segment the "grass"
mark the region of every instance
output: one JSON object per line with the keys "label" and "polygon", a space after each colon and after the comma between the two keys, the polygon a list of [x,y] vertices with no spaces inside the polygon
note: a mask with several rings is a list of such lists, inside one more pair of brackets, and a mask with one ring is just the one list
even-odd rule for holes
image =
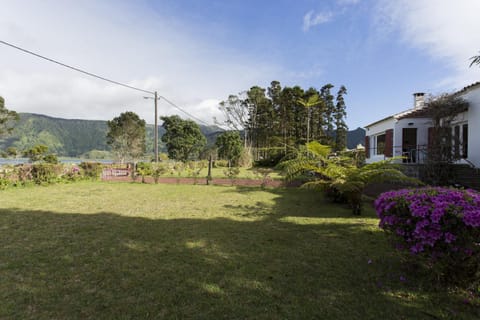
{"label": "grass", "polygon": [[361,217],[353,217],[347,208],[331,205],[313,191],[298,189],[261,189],[236,187],[84,182],[75,184],[0,191],[0,318],[6,319],[321,319],[476,319],[480,317],[478,300],[463,301],[467,298],[465,291],[438,290],[420,279],[400,279],[405,276],[398,259],[392,252],[382,233],[376,226],[378,222],[370,209]]}
{"label": "grass", "polygon": [[[246,168],[240,167],[239,170],[240,170],[239,174],[236,178],[247,179],[261,179],[255,172],[255,168]],[[219,167],[217,168],[212,168],[211,174],[213,178],[227,178],[224,172],[228,168]],[[283,176],[281,175],[280,171],[276,170],[271,170],[273,171],[269,174],[269,178],[275,180],[282,180]],[[188,169],[184,169],[180,174],[180,177],[193,177],[192,173]],[[179,172],[167,172],[162,175],[162,177],[177,177]],[[198,176],[202,178],[206,177],[208,173],[208,168],[202,168]]]}

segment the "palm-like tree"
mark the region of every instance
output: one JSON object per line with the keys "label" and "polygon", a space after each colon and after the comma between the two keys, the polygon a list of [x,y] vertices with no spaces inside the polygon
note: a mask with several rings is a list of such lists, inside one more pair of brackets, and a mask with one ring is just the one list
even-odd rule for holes
{"label": "palm-like tree", "polygon": [[354,214],[361,214],[362,206],[362,196],[364,191],[367,186],[373,183],[386,182],[399,182],[417,185],[422,183],[417,179],[408,177],[400,170],[399,166],[392,163],[393,159],[386,160],[357,167],[354,163],[353,159],[344,157],[329,157],[330,151],[330,147],[322,145],[317,142],[310,142],[305,148],[298,150],[296,158],[282,162],[279,167],[284,171],[287,180],[293,180],[304,174],[308,174],[313,179],[303,184],[303,187],[314,188],[327,192],[336,201],[347,201],[351,206]]}
{"label": "palm-like tree", "polygon": [[321,100],[317,94],[315,94],[306,99],[307,100],[303,99],[302,98],[298,99],[298,104],[299,103],[307,109],[307,137],[306,141],[308,145],[309,142],[310,130],[310,109],[321,104]]}
{"label": "palm-like tree", "polygon": [[474,56],[469,59],[472,60],[471,65],[470,63],[470,67],[474,65],[475,64],[480,65],[480,55],[476,55],[478,56]]}

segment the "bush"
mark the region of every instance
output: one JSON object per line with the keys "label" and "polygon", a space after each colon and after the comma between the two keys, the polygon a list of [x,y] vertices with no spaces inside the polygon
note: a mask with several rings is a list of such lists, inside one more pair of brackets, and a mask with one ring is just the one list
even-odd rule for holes
{"label": "bush", "polygon": [[387,232],[399,250],[406,252],[418,262],[428,269],[438,280],[446,280],[458,283],[476,281],[480,281],[480,193],[470,190],[461,190],[436,187],[428,187],[419,189],[405,189],[383,193],[375,202],[375,208],[380,219],[379,226]]}
{"label": "bush", "polygon": [[213,167],[216,168],[227,168],[228,166],[228,160],[217,160],[213,162]]}
{"label": "bush", "polygon": [[70,182],[74,182],[80,180],[82,177],[79,166],[73,165],[69,166],[64,164],[63,175],[62,177],[64,181]]}
{"label": "bush", "polygon": [[153,170],[152,163],[148,162],[139,162],[136,167],[136,171],[142,178],[142,183],[145,183],[145,177],[153,174]]}
{"label": "bush", "polygon": [[35,184],[49,184],[57,182],[63,170],[62,165],[48,164],[33,164],[31,168],[31,177]]}
{"label": "bush", "polygon": [[163,164],[159,163],[154,163],[152,166],[152,176],[156,184],[158,183],[160,176],[168,171],[167,168]]}
{"label": "bush", "polygon": [[224,175],[229,179],[231,180],[232,187],[234,184],[235,180],[239,174],[240,173],[240,169],[237,167],[231,167],[223,170]]}
{"label": "bush", "polygon": [[81,162],[79,165],[80,168],[82,168],[83,174],[84,177],[89,178],[95,180],[99,178],[102,172],[103,167],[101,163],[95,162]]}
{"label": "bush", "polygon": [[0,190],[5,190],[10,184],[10,180],[9,180],[6,178],[0,177]]}

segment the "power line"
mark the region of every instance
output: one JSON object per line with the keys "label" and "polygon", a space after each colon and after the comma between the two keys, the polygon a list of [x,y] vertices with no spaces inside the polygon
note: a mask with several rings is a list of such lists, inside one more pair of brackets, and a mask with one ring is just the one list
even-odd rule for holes
{"label": "power line", "polygon": [[71,66],[66,64],[44,56],[22,48],[6,42],[0,39],[0,43],[11,47],[26,53],[40,58],[56,64],[93,77],[118,85],[131,89],[150,94],[154,95],[154,92],[142,89],[135,87],[116,81],[88,72],[79,68]]}
{"label": "power line", "polygon": [[[76,67],[71,66],[53,59],[44,56],[23,48],[17,46],[7,42],[0,40],[0,43],[11,47],[26,53],[48,61],[70,69],[87,75],[107,82],[128,88],[134,90],[149,94],[155,95],[155,92],[146,90],[128,85],[117,81],[112,80],[107,78],[81,69]],[[163,96],[161,96],[165,101],[175,108],[194,119],[208,126],[212,126],[212,125],[194,116],[185,110],[169,100]]]}
{"label": "power line", "polygon": [[172,106],[181,111],[192,118],[208,126],[212,126],[211,125],[204,121],[194,116],[177,105],[166,98],[162,96],[160,97]]}

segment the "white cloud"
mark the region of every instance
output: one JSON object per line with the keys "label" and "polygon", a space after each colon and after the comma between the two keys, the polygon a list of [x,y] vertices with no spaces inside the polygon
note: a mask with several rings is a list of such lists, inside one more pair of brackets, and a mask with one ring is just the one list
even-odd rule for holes
{"label": "white cloud", "polygon": [[[147,2],[97,1],[62,1],[46,0],[37,2],[18,0],[4,4],[0,18],[0,39],[41,54],[115,80],[144,89],[158,92],[203,121],[211,123],[214,116],[219,116],[216,102],[249,87],[255,83],[263,84],[266,80],[278,78],[285,71],[271,62],[266,62],[244,53],[223,48],[203,35],[171,17],[164,16],[145,6]],[[153,101],[143,99],[144,94],[97,80],[28,55],[0,44],[0,95],[4,96],[9,107],[20,112],[32,112],[67,118],[110,119],[127,110],[136,112],[149,123],[154,123]],[[177,114],[188,117],[163,101],[159,101],[159,115]]]}
{"label": "white cloud", "polygon": [[451,69],[453,73],[446,75],[439,85],[444,87],[457,88],[476,81],[480,80],[480,68],[469,68],[469,58],[477,53],[480,49],[480,19],[477,18],[480,11],[480,1],[476,0],[443,1],[433,0],[389,0],[387,1],[379,1],[377,16],[381,17],[381,26],[388,31],[400,31],[404,43],[409,46],[414,47],[422,51],[432,58],[438,61]]}
{"label": "white cloud", "polygon": [[309,31],[312,27],[322,24],[326,23],[332,20],[333,16],[334,15],[330,12],[321,12],[317,13],[316,14],[314,10],[312,10],[305,14],[303,18],[303,31],[305,32]]}

